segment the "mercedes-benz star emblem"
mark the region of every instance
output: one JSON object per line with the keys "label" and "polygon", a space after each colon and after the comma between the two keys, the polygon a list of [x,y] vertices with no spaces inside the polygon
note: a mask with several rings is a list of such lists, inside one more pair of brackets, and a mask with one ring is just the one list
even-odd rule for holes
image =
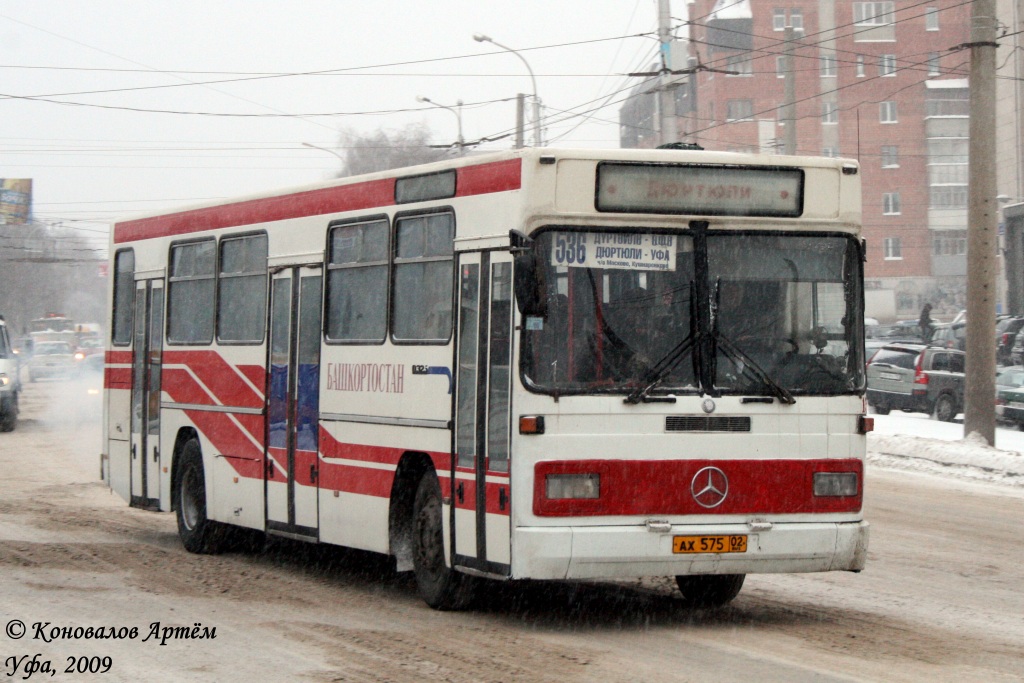
{"label": "mercedes-benz star emblem", "polygon": [[695,501],[704,508],[713,508],[719,506],[725,499],[728,493],[728,479],[721,469],[709,466],[702,469],[694,476],[691,485],[691,493]]}
{"label": "mercedes-benz star emblem", "polygon": [[708,414],[712,413],[716,409],[716,405],[714,401],[709,398],[703,400],[701,406],[703,411]]}

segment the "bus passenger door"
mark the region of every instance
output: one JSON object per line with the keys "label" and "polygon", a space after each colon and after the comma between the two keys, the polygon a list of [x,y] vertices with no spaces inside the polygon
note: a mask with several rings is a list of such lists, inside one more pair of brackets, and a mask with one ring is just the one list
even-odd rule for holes
{"label": "bus passenger door", "polygon": [[164,310],[163,281],[153,279],[136,282],[133,342],[131,417],[130,506],[158,511],[160,505],[160,421],[162,346]]}
{"label": "bus passenger door", "polygon": [[267,531],[308,539],[318,539],[319,458],[318,453],[319,406],[319,370],[322,296],[321,275],[315,267],[286,267],[273,275],[271,287],[270,330],[267,407],[267,449],[265,465]]}
{"label": "bus passenger door", "polygon": [[491,574],[508,575],[510,571],[510,504],[509,449],[512,316],[512,261],[507,251],[461,254],[459,265],[459,311],[456,392],[456,449],[453,480],[454,540],[454,564]]}

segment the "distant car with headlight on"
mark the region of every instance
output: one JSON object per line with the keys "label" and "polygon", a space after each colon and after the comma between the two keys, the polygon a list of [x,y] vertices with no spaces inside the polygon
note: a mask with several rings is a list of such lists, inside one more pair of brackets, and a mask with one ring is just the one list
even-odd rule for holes
{"label": "distant car with headlight on", "polygon": [[14,351],[6,324],[0,316],[0,431],[5,432],[13,431],[15,427],[18,413],[18,398],[21,387],[19,378],[20,360]]}

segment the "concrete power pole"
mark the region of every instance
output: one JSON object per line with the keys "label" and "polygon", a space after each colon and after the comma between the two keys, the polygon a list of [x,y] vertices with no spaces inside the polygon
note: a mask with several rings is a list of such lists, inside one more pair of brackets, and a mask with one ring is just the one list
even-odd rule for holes
{"label": "concrete power pole", "polygon": [[970,97],[969,186],[968,225],[965,420],[964,425],[965,436],[977,431],[990,445],[995,445],[995,349],[993,338],[995,324],[996,282],[996,252],[998,217],[996,173],[995,167],[996,147],[995,89],[997,33],[996,0],[974,0],[972,11],[971,54],[969,78]]}
{"label": "concrete power pole", "polygon": [[525,99],[525,95],[521,93],[517,95],[516,116],[516,127],[515,148],[520,149],[524,147],[524,121]]}
{"label": "concrete power pole", "polygon": [[662,62],[659,89],[660,131],[659,140],[662,145],[679,141],[676,126],[674,89],[671,83],[672,76],[671,46],[672,41],[671,26],[670,0],[658,0],[659,22],[658,30]]}

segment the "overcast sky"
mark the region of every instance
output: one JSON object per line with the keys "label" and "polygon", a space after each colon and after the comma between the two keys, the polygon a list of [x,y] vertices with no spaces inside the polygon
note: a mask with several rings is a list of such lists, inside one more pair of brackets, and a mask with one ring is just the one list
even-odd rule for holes
{"label": "overcast sky", "polygon": [[[467,141],[511,132],[515,122],[515,94],[533,89],[525,66],[515,55],[471,38],[478,32],[519,51],[532,67],[548,121],[546,139],[551,144],[581,147],[618,147],[617,114],[625,90],[637,81],[622,74],[649,67],[656,55],[657,0],[350,1],[341,0],[0,0],[0,122],[0,177],[34,179],[34,214],[43,221],[63,220],[90,232],[126,215],[183,206],[189,202],[241,195],[326,179],[340,167],[331,154],[302,146],[303,142],[334,148],[341,128],[364,132],[424,122],[440,145],[456,140],[454,113],[416,102],[418,94],[449,106],[462,99],[464,136]],[[485,145],[483,149],[508,149],[510,137]],[[683,0],[674,0],[673,16],[685,16]],[[575,115],[601,105],[588,120]]]}

